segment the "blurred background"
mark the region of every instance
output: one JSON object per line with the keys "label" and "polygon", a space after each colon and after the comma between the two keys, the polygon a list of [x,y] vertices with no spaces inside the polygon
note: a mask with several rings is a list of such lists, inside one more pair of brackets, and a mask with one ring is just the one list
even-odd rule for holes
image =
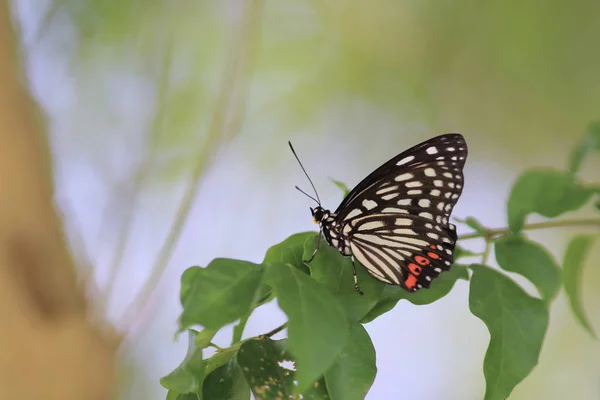
{"label": "blurred background", "polygon": [[[416,1],[224,0],[219,1],[65,0],[14,0],[14,15],[18,22],[32,91],[44,110],[56,167],[57,200],[63,213],[72,248],[97,310],[128,336],[122,350],[119,383],[121,399],[165,399],[159,379],[182,361],[187,345],[185,338],[173,341],[179,310],[179,277],[190,265],[204,265],[217,256],[260,262],[267,248],[296,232],[314,230],[308,209],[312,202],[293,188],[309,186],[285,143],[291,139],[315,183],[325,206],[335,209],[343,196],[330,177],[353,185],[386,160],[413,145],[443,132],[462,132],[471,151],[465,171],[466,187],[453,216],[473,216],[489,227],[506,226],[505,205],[512,182],[523,169],[535,166],[565,167],[568,155],[590,121],[600,118],[600,3],[593,0],[557,1]],[[448,296],[432,305],[417,307],[405,302],[367,326],[377,352],[378,376],[367,399],[397,399],[400,391],[409,399],[481,399],[485,388],[482,365],[489,338],[487,327],[468,310],[468,283],[460,281]],[[562,294],[552,305],[550,326],[537,369],[514,391],[511,399],[600,399],[600,344],[577,325]],[[582,293],[591,324],[600,330],[600,246],[596,246],[587,262]],[[251,318],[245,336],[264,333],[286,320],[274,302],[259,309]],[[561,262],[567,241],[579,228],[534,232],[529,237],[544,243]],[[600,161],[587,160],[582,176],[589,181],[600,181]],[[214,340],[226,347],[232,331],[227,329]],[[581,211],[576,217],[592,216],[593,211]],[[469,241],[478,251],[483,243]]]}

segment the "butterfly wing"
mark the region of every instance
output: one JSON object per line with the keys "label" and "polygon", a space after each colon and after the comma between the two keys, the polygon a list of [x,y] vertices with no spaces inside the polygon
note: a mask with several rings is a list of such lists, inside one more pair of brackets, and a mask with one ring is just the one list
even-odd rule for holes
{"label": "butterfly wing", "polygon": [[374,277],[387,283],[399,285],[410,291],[429,286],[432,279],[451,267],[456,239],[455,227],[449,221],[452,210],[462,192],[463,184],[463,169],[467,155],[467,145],[461,134],[446,134],[431,139],[403,152],[378,168],[354,188],[336,210],[336,220],[343,228],[343,232],[349,240],[352,252]]}
{"label": "butterfly wing", "polygon": [[[401,195],[415,196],[420,198],[427,197],[427,191],[433,192],[432,196],[437,197],[437,191],[444,191],[442,195],[455,203],[462,191],[463,169],[468,152],[467,146],[463,136],[456,133],[438,136],[417,145],[401,153],[378,168],[359,183],[344,199],[335,212],[339,220],[344,220],[349,214],[358,209],[363,213],[370,211],[377,207],[382,209],[388,206],[392,207],[402,205],[397,203]],[[450,207],[448,216],[452,211]]]}
{"label": "butterfly wing", "polygon": [[399,215],[385,214],[374,214],[354,219],[350,224],[352,228],[352,233],[349,240],[352,253],[371,275],[384,282],[401,286],[410,291],[415,291],[423,287],[428,288],[432,280],[436,278],[442,271],[449,270],[454,260],[453,254],[456,237],[455,227],[451,224],[444,226],[410,214]]}

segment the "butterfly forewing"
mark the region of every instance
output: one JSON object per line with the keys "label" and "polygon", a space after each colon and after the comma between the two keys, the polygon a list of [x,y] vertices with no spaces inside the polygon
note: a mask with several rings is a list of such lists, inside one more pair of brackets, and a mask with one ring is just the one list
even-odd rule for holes
{"label": "butterfly forewing", "polygon": [[432,279],[451,267],[456,239],[455,227],[449,221],[452,210],[462,192],[463,186],[463,169],[467,155],[467,145],[461,134],[446,134],[431,139],[403,152],[378,168],[354,188],[336,210],[334,224],[323,223],[322,228],[327,239],[333,226],[340,231],[339,235],[350,245],[351,252],[373,277],[387,283],[399,285],[410,291],[429,286]]}

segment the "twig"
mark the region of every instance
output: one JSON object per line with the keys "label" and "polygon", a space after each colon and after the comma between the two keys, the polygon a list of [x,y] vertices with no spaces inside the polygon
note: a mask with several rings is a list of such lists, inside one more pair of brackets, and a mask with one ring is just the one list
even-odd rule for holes
{"label": "twig", "polygon": [[[573,220],[551,221],[538,223],[528,224],[523,227],[522,230],[526,231],[553,228],[571,227],[582,226],[600,227],[600,219],[576,219],[578,220]],[[503,227],[505,228],[488,229],[483,233],[476,232],[459,236],[458,239],[463,240],[473,239],[477,238],[492,239],[498,236],[506,234],[510,232],[509,227]]]}
{"label": "twig", "polygon": [[259,336],[262,337],[269,337],[269,338],[275,335],[280,332],[286,328],[287,328],[288,322],[285,322],[285,323],[274,329],[262,335]]}

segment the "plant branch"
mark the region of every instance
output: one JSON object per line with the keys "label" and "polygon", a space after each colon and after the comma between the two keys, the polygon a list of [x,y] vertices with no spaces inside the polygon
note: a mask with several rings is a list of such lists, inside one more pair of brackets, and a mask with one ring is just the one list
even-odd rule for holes
{"label": "plant branch", "polygon": [[[522,230],[527,231],[544,229],[555,228],[572,227],[583,226],[596,227],[600,228],[600,219],[578,219],[574,220],[551,221],[538,223],[528,224],[525,225]],[[509,233],[510,231],[508,227],[492,229],[486,229],[485,233],[476,232],[459,236],[458,240],[465,240],[477,238],[483,238],[487,240],[492,239],[497,236],[503,235]]]}
{"label": "plant branch", "polygon": [[275,335],[280,332],[286,328],[287,328],[288,322],[285,322],[285,323],[274,329],[262,335],[259,336],[262,337],[269,337],[269,338]]}

